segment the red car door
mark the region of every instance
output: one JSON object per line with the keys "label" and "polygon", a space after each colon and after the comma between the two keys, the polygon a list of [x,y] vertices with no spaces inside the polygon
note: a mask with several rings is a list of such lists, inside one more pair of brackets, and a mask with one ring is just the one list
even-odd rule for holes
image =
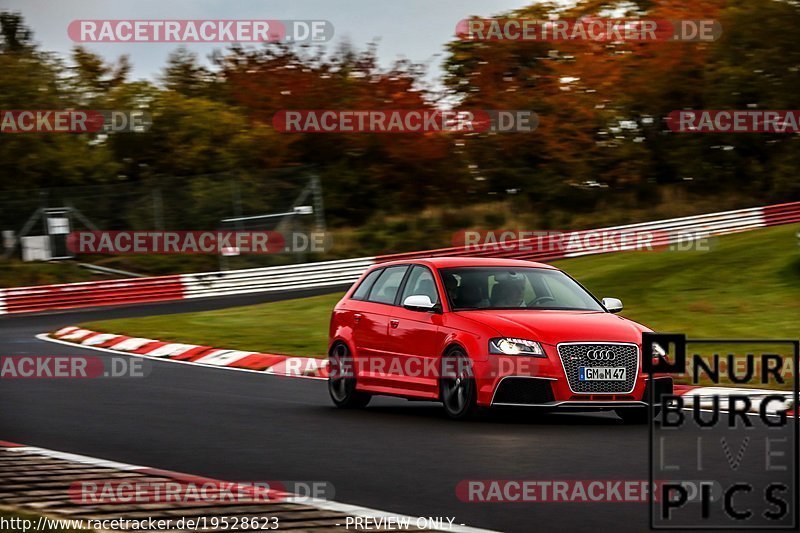
{"label": "red car door", "polygon": [[423,397],[437,398],[438,393],[438,380],[442,346],[444,334],[442,330],[442,315],[434,311],[403,308],[402,303],[411,295],[424,295],[429,297],[433,303],[439,305],[441,301],[433,272],[425,266],[415,265],[407,277],[399,302],[399,306],[395,307],[389,322],[389,340],[388,347],[393,357],[399,364],[394,365],[401,370],[392,374],[395,387],[402,389],[401,393]]}
{"label": "red car door", "polygon": [[336,335],[336,328],[342,328],[349,329],[349,335],[352,347],[352,354],[355,366],[353,370],[357,372],[368,360],[369,349],[377,342],[375,326],[370,318],[365,319],[372,307],[365,301],[377,278],[381,275],[383,269],[375,269],[364,278],[349,299],[340,303],[334,312],[336,317],[331,322],[331,336]]}
{"label": "red car door", "polygon": [[354,314],[354,343],[359,354],[357,373],[359,385],[372,388],[389,386],[392,380],[389,374],[390,363],[389,332],[391,316],[396,308],[394,306],[400,286],[408,269],[408,265],[386,267],[377,278],[363,301],[359,302],[358,309]]}

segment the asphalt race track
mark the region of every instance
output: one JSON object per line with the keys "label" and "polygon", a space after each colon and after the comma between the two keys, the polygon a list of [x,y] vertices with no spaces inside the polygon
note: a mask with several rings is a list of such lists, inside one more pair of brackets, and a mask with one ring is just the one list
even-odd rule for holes
{"label": "asphalt race track", "polygon": [[[0,439],[124,462],[204,475],[229,480],[325,480],[334,484],[336,501],[414,516],[456,516],[456,523],[503,531],[533,531],[546,524],[546,530],[580,531],[601,528],[610,531],[642,531],[648,529],[648,509],[645,503],[462,503],[455,496],[456,483],[465,479],[648,479],[648,427],[624,425],[613,415],[534,415],[525,409],[483,420],[461,423],[448,421],[437,404],[378,398],[363,412],[350,412],[333,409],[323,380],[299,379],[154,361],[152,373],[144,379],[50,380],[3,380],[0,386]],[[36,340],[35,334],[93,319],[195,311],[280,299],[287,295],[259,295],[211,300],[195,300],[119,308],[0,318],[1,355],[108,354]],[[692,453],[693,438],[686,436],[686,453]],[[305,291],[291,296],[316,294],[322,291]]]}

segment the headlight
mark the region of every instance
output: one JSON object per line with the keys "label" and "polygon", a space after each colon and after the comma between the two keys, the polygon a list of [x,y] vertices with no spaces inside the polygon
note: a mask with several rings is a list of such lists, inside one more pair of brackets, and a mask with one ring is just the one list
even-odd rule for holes
{"label": "headlight", "polygon": [[545,353],[540,344],[534,341],[514,338],[494,338],[489,341],[489,353],[507,355],[522,355],[529,356],[546,357]]}

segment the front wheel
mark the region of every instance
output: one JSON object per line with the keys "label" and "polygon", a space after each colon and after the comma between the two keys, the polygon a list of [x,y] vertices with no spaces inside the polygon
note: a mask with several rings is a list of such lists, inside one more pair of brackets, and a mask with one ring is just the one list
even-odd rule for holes
{"label": "front wheel", "polygon": [[471,365],[471,361],[464,352],[459,349],[454,349],[444,357],[442,375],[440,382],[440,397],[447,415],[450,419],[463,420],[477,413],[477,389]]}
{"label": "front wheel", "polygon": [[356,390],[356,379],[352,355],[346,345],[338,342],[331,350],[329,354],[329,372],[328,385],[329,393],[333,402],[337,407],[354,409],[366,407],[371,399],[371,395]]}

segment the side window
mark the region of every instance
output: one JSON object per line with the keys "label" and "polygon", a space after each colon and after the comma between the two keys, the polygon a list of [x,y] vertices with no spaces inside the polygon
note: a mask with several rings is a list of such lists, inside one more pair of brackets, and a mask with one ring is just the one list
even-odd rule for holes
{"label": "side window", "polygon": [[408,297],[414,295],[427,295],[435,305],[439,300],[435,282],[431,272],[428,268],[417,265],[413,267],[405,286],[403,293],[400,300],[401,304]]}
{"label": "side window", "polygon": [[408,268],[406,265],[396,266],[385,268],[372,287],[367,300],[371,302],[389,304],[393,304],[403,278]]}
{"label": "side window", "polygon": [[351,299],[360,300],[364,300],[369,292],[375,281],[384,269],[376,269],[366,276],[351,297]]}

